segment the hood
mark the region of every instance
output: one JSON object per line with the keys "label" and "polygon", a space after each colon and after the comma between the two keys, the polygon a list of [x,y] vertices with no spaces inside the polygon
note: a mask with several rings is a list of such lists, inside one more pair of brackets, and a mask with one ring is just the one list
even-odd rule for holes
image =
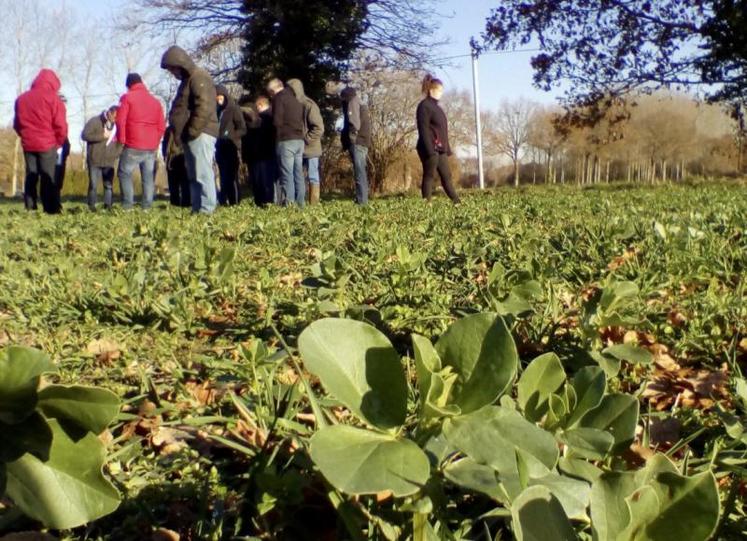
{"label": "hood", "polygon": [[185,50],[177,46],[172,46],[163,54],[161,62],[161,68],[165,69],[170,67],[175,68],[181,68],[190,74],[195,70],[196,66],[194,62]]}
{"label": "hood", "polygon": [[41,89],[50,91],[56,94],[58,93],[61,87],[60,80],[53,70],[49,69],[42,69],[33,82],[31,88],[34,89]]}
{"label": "hood", "polygon": [[300,101],[304,100],[306,96],[305,95],[303,84],[299,79],[291,79],[287,81],[287,86],[290,87],[296,96],[296,98]]}
{"label": "hood", "polygon": [[229,104],[233,105],[235,100],[233,99],[228,90],[224,85],[216,85],[216,95],[218,96],[222,95],[225,99],[224,105],[217,107],[221,110],[226,108]]}
{"label": "hood", "polygon": [[346,87],[341,91],[340,96],[343,102],[349,102],[354,98],[357,96],[356,90],[354,88],[350,87]]}

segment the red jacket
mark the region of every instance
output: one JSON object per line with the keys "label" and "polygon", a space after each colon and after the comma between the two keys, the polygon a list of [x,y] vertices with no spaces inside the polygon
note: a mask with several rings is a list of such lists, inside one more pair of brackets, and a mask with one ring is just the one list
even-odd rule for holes
{"label": "red jacket", "polygon": [[165,130],[165,118],[162,105],[147,89],[143,83],[136,83],[129,88],[128,92],[121,97],[116,123],[117,131],[117,140],[125,146],[139,150],[155,150],[159,148],[160,142]]}
{"label": "red jacket", "polygon": [[14,129],[20,137],[23,149],[28,152],[44,152],[63,145],[68,136],[68,127],[66,119],[66,108],[58,94],[61,87],[60,81],[54,71],[47,69],[42,69],[33,82],[30,90],[20,95],[15,103]]}

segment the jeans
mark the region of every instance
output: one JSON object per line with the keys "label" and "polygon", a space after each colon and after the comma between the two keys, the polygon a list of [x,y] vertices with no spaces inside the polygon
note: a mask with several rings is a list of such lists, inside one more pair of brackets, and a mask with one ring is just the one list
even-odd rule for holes
{"label": "jeans", "polygon": [[230,205],[238,204],[240,199],[239,182],[239,170],[240,164],[238,150],[231,140],[223,139],[218,142],[216,149],[216,159],[218,166],[220,177],[220,189],[219,200],[221,204]]}
{"label": "jeans", "polygon": [[88,199],[88,205],[90,210],[95,211],[96,209],[98,184],[102,180],[104,189],[104,205],[106,209],[112,209],[114,169],[113,167],[101,167],[88,165],[89,178]]}
{"label": "jeans", "polygon": [[303,162],[304,140],[300,140],[279,141],[276,148],[280,173],[280,178],[283,194],[280,204],[287,205],[294,202],[299,206],[303,207],[305,203],[305,181],[303,173]]}
{"label": "jeans", "polygon": [[139,166],[142,182],[142,209],[149,209],[152,205],[154,197],[154,175],[156,159],[156,152],[125,147],[120,157],[117,175],[119,179],[120,187],[122,195],[122,204],[123,208],[128,209],[132,208],[134,204],[134,191],[132,178],[132,174],[135,168]]}
{"label": "jeans", "polygon": [[170,158],[167,167],[167,179],[171,206],[184,207],[191,207],[191,192],[190,184],[187,173],[184,154],[179,154]]}
{"label": "jeans", "polygon": [[451,180],[451,174],[447,154],[441,153],[427,157],[421,156],[421,160],[423,167],[422,196],[427,200],[431,199],[433,184],[435,177],[437,171],[439,175],[444,190],[454,203],[459,203],[459,198]]}
{"label": "jeans", "polygon": [[275,183],[278,175],[277,170],[277,166],[274,160],[263,160],[252,163],[251,175],[255,204],[258,206],[264,206],[275,202]]}
{"label": "jeans", "polygon": [[61,212],[60,189],[55,180],[55,168],[57,157],[57,149],[53,148],[44,152],[24,152],[26,171],[24,186],[24,200],[26,209],[31,210],[37,209],[37,186],[41,182],[41,197],[44,213],[55,214]]}
{"label": "jeans", "polygon": [[304,165],[306,166],[308,175],[309,183],[319,185],[320,183],[320,171],[319,173],[320,157],[314,157],[312,158],[304,158]]}
{"label": "jeans", "polygon": [[213,164],[214,153],[216,138],[204,133],[185,144],[185,161],[190,182],[191,193],[192,213],[198,213],[211,214],[217,206],[217,194]]}
{"label": "jeans", "polygon": [[356,198],[356,203],[360,205],[366,205],[368,202],[368,194],[369,188],[367,174],[367,162],[368,148],[360,145],[352,145],[349,150],[350,155],[353,163],[355,186]]}

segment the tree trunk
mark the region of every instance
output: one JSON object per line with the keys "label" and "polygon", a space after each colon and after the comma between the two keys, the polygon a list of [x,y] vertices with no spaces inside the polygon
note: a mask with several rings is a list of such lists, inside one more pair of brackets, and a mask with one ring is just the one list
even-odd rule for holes
{"label": "tree trunk", "polygon": [[15,197],[17,192],[20,160],[19,158],[20,144],[20,138],[16,136],[15,139],[13,154],[13,161],[11,181],[9,197]]}
{"label": "tree trunk", "polygon": [[518,188],[520,184],[520,163],[518,159],[514,159],[514,185]]}

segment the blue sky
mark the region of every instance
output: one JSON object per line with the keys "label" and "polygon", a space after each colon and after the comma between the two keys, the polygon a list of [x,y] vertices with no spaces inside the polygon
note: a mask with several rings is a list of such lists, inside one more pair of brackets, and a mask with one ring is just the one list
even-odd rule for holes
{"label": "blue sky", "polygon": [[[554,101],[555,95],[536,90],[532,84],[532,72],[529,62],[531,53],[513,53],[509,54],[483,56],[480,60],[480,89],[483,108],[495,108],[502,99],[512,99],[523,97],[542,102]],[[442,34],[450,39],[450,44],[443,48],[443,57],[449,57],[461,54],[469,54],[469,39],[481,32],[492,7],[496,6],[496,0],[443,0],[439,11],[448,17],[441,20]],[[471,62],[469,58],[454,59],[451,66],[436,71],[437,75],[444,80],[447,86],[472,90]],[[85,9],[96,15],[105,15],[113,9],[127,6],[130,2],[126,0],[78,0]]]}

